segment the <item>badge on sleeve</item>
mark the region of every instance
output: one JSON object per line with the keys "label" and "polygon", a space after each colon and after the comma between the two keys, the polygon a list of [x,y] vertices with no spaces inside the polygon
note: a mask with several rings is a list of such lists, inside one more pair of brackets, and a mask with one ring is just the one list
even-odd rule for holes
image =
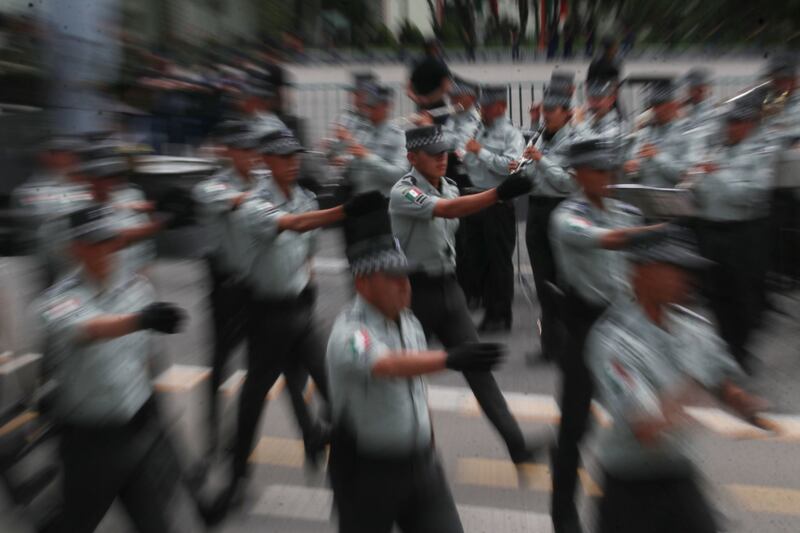
{"label": "badge on sleeve", "polygon": [[370,346],[370,338],[366,330],[362,328],[354,333],[351,342],[351,348],[354,353],[358,356],[362,356],[369,350]]}
{"label": "badge on sleeve", "polygon": [[417,187],[411,187],[404,193],[404,197],[411,202],[421,205],[424,203],[427,198],[427,195]]}

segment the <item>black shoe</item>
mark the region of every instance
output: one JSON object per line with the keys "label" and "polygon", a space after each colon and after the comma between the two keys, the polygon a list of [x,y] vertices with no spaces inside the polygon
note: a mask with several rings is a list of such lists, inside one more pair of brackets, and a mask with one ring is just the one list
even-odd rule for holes
{"label": "black shoe", "polygon": [[324,455],[326,450],[326,446],[330,443],[331,435],[330,427],[326,424],[322,423],[318,423],[303,437],[305,453],[307,464],[315,470],[319,470],[320,466],[324,459]]}
{"label": "black shoe", "polygon": [[215,498],[209,503],[202,503],[198,504],[198,510],[203,520],[208,527],[217,525],[223,521],[231,510],[241,505],[244,497],[244,487],[241,478],[236,478]]}

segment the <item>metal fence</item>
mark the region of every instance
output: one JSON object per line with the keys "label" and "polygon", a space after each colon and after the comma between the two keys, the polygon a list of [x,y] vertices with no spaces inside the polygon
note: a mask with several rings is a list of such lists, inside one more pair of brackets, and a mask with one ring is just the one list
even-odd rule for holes
{"label": "metal fence", "polygon": [[[349,103],[350,97],[347,84],[301,84],[297,85],[294,96],[294,113],[306,121],[309,139],[315,144],[329,134],[329,128],[344,107]],[[513,124],[518,127],[528,126],[529,122],[529,108],[532,102],[541,100],[547,81],[539,80],[530,82],[515,82],[507,84],[509,95],[508,115]],[[717,79],[713,86],[712,99],[721,101],[738,93],[755,82],[753,77],[734,78],[730,77]],[[623,107],[631,116],[643,111],[643,103],[647,86],[623,84],[621,90],[621,99]],[[405,84],[389,84],[395,91],[393,118],[408,116],[416,111],[415,104],[405,95]],[[585,93],[583,84],[579,84],[576,90],[575,105],[580,106],[585,103]]]}

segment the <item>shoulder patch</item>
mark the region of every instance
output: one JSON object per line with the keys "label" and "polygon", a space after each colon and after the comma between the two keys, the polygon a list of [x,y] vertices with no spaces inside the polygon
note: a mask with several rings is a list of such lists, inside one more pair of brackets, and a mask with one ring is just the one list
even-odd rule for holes
{"label": "shoulder patch", "polygon": [[415,186],[413,186],[405,191],[403,195],[407,200],[416,204],[421,205],[426,201],[428,197],[422,190]]}
{"label": "shoulder patch", "polygon": [[364,328],[360,328],[352,334],[350,341],[350,347],[353,353],[357,356],[362,356],[370,350],[371,340],[368,331]]}
{"label": "shoulder patch", "polygon": [[413,185],[417,185],[417,180],[415,176],[409,174],[400,179],[404,183],[408,183]]}

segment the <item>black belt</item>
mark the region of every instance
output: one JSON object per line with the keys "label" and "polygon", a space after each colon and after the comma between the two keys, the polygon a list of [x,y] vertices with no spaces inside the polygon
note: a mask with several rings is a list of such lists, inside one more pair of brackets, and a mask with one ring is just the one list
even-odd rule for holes
{"label": "black belt", "polygon": [[252,305],[262,310],[288,310],[306,307],[313,304],[316,299],[316,289],[311,286],[307,286],[300,294],[294,297],[280,298],[263,297],[253,296],[250,301]]}
{"label": "black belt", "polygon": [[417,272],[413,272],[408,275],[409,280],[413,286],[413,284],[427,284],[440,283],[446,280],[452,279],[456,279],[456,275],[454,272],[448,273],[433,274],[422,271]]}

